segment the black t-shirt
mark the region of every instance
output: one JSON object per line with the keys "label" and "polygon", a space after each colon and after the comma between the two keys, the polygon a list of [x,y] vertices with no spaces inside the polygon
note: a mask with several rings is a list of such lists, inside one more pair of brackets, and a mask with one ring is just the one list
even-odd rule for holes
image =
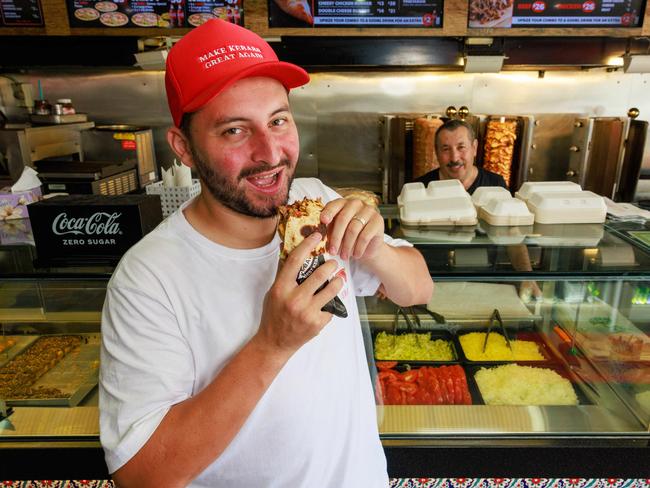
{"label": "black t-shirt", "polygon": [[[477,176],[473,183],[467,190],[469,194],[473,194],[476,189],[483,186],[495,186],[507,188],[505,181],[501,175],[485,170],[482,168],[477,168],[478,172]],[[425,187],[430,181],[437,181],[440,179],[439,174],[439,169],[435,169],[419,177],[414,181],[424,183]]]}

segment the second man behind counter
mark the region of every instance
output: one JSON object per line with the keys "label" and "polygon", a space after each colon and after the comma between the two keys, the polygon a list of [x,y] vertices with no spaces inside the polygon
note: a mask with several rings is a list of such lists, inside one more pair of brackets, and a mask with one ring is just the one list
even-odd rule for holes
{"label": "second man behind counter", "polygon": [[508,188],[501,175],[479,168],[475,165],[478,143],[474,130],[471,125],[464,121],[452,119],[445,122],[437,131],[435,137],[435,149],[440,168],[431,171],[414,180],[426,184],[432,181],[454,179],[459,180],[467,191],[471,194],[478,188],[482,186],[498,186]]}

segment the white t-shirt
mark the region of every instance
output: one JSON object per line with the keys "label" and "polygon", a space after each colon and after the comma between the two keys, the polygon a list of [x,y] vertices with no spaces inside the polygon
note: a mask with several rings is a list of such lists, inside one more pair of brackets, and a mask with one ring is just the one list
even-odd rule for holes
{"label": "white t-shirt", "polygon": [[[100,433],[108,468],[111,474],[132,458],[151,436],[171,406],[193,396],[206,387],[244,343],[256,333],[261,316],[263,300],[276,275],[280,242],[278,236],[261,248],[246,250],[232,249],[214,243],[193,229],[180,210],[174,213],[126,253],[109,282],[103,311],[100,386]],[[348,280],[341,295],[349,314],[347,319],[334,317],[321,333],[299,349],[283,367],[229,446],[190,486],[194,487],[387,487],[386,459],[378,436],[374,398],[367,365],[355,296],[373,295],[379,285],[378,279],[353,262],[345,263]],[[339,196],[316,179],[294,179],[289,200],[322,196],[324,203]],[[409,245],[403,241],[384,238],[392,245]]]}

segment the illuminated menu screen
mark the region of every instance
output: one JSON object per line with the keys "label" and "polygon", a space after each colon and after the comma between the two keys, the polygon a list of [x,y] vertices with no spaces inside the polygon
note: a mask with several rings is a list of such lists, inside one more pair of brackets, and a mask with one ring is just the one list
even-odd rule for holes
{"label": "illuminated menu screen", "polygon": [[562,0],[469,0],[469,28],[562,27],[641,27],[645,0],[584,0],[580,1]]}
{"label": "illuminated menu screen", "polygon": [[218,18],[243,26],[243,0],[109,0],[68,0],[69,19],[71,27],[148,27],[170,28],[179,27],[193,27],[198,26],[211,19]]}
{"label": "illuminated menu screen", "polygon": [[269,0],[269,27],[402,27],[429,28],[442,27],[443,0]]}
{"label": "illuminated menu screen", "polygon": [[44,25],[40,0],[0,0],[0,27],[40,26]]}

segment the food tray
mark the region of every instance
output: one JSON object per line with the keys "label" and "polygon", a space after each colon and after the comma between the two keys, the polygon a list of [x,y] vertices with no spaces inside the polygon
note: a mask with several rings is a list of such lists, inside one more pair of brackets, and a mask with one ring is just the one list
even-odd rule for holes
{"label": "food tray", "polygon": [[[397,364],[393,369],[401,373],[411,370],[416,370],[424,366],[436,368],[443,366],[449,366],[451,363],[437,362],[431,362],[426,364],[410,361]],[[461,366],[465,374],[468,389],[471,399],[472,405],[484,405],[484,402],[481,396],[476,383],[472,376],[470,376],[465,368]],[[384,399],[382,398],[380,404],[383,404]],[[442,404],[445,405],[453,405],[451,404]],[[393,403],[388,405],[394,405]]]}
{"label": "food tray", "polygon": [[411,331],[400,329],[398,329],[396,335],[398,336],[414,332],[412,333],[424,334],[428,333],[432,340],[443,340],[448,342],[452,350],[453,359],[448,361],[438,360],[421,360],[386,358],[379,359],[374,352],[375,350],[375,340],[380,331],[390,334],[394,333],[391,331],[379,330],[375,330],[372,334],[373,354],[376,361],[397,361],[398,364],[407,363],[414,366],[430,366],[435,364],[439,366],[442,365],[456,364],[460,361],[459,349],[459,345],[456,341],[453,334],[447,331],[441,330],[430,331],[416,328],[415,330]]}
{"label": "food tray", "polygon": [[[459,353],[460,360],[464,363],[471,364],[501,364],[514,363],[544,366],[548,363],[556,363],[557,359],[549,347],[540,334],[531,328],[523,329],[515,329],[506,326],[505,329],[510,340],[521,340],[535,342],[544,358],[540,360],[506,360],[502,359],[496,360],[483,360],[475,361],[467,358],[460,341],[460,336],[473,332],[487,332],[487,327],[473,329],[465,328],[460,331],[456,337],[457,346]],[[501,331],[493,327],[491,333],[498,333],[503,335]]]}
{"label": "food tray", "polygon": [[[553,370],[569,381],[577,397],[578,405],[593,405],[593,403],[588,397],[583,390],[583,383],[575,380],[568,371],[558,364],[541,364],[537,363],[533,364],[529,362],[514,362],[521,366],[529,366]],[[499,364],[481,365],[477,364],[467,365],[464,366],[469,385],[470,379],[476,386],[476,390],[479,397],[480,404],[486,404],[475,378],[476,373],[482,368],[489,369],[506,364],[514,364],[503,362]],[[539,405],[542,406],[569,407],[576,407],[573,405]]]}
{"label": "food tray", "polygon": [[35,341],[39,336],[34,335],[32,336],[4,336],[0,337],[0,341],[4,342],[8,339],[13,339],[16,343],[12,346],[4,349],[0,354],[0,368],[15,357]]}
{"label": "food tray", "polygon": [[[53,398],[5,398],[7,405],[12,406],[65,406],[72,407],[77,405],[98,384],[98,374],[100,343],[100,334],[64,334],[82,337],[82,342],[80,347],[69,352],[63,358],[44,374],[32,385],[33,387],[56,388],[62,391],[64,396]],[[19,353],[24,353],[29,347],[24,347]]]}

